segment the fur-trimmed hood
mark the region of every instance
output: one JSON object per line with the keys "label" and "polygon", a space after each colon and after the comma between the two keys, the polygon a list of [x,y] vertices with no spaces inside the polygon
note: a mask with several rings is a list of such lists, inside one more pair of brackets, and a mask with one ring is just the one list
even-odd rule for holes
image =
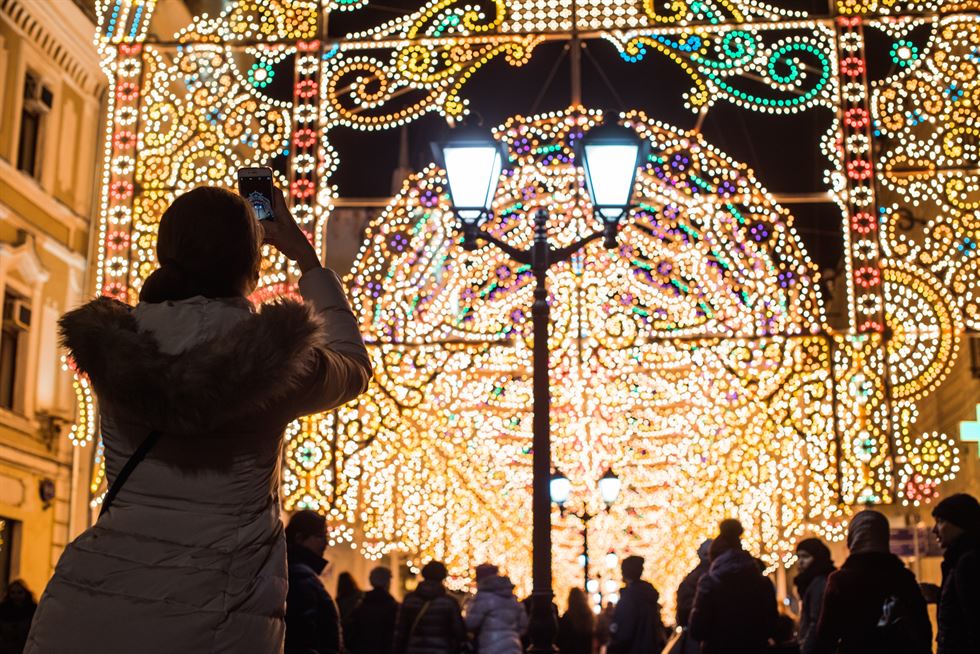
{"label": "fur-trimmed hood", "polygon": [[119,414],[165,431],[198,432],[269,409],[287,397],[313,360],[312,350],[323,346],[323,332],[320,320],[306,305],[287,300],[265,305],[259,313],[244,316],[219,337],[202,340],[175,354],[164,353],[154,335],[142,330],[132,307],[115,300],[101,297],[64,315],[59,322],[62,340],[79,371],[88,376],[101,402]]}

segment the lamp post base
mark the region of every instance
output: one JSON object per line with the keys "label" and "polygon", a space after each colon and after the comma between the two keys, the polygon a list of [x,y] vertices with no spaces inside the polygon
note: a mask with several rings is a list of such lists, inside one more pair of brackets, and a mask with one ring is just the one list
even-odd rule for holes
{"label": "lamp post base", "polygon": [[527,652],[538,654],[553,654],[558,651],[554,644],[558,632],[557,609],[553,602],[553,593],[549,591],[539,592],[533,592],[531,596],[531,610],[529,628],[529,639],[530,643]]}

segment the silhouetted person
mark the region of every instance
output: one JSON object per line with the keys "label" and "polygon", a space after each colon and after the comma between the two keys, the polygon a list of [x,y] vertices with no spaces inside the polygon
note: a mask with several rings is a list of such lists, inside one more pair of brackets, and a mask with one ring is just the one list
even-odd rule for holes
{"label": "silhouetted person", "polygon": [[968,494],[954,494],[939,502],[932,512],[935,521],[934,532],[944,550],[942,566],[942,585],[939,593],[937,614],[938,626],[937,632],[938,654],[975,654],[980,651],[980,503]]}
{"label": "silhouetted person", "polygon": [[615,611],[615,605],[611,602],[607,602],[598,616],[596,620],[595,643],[595,648],[597,652],[601,651],[601,648],[607,646],[611,637],[610,629],[614,619]]}
{"label": "silhouetted person", "polygon": [[521,638],[527,630],[528,622],[528,615],[513,593],[514,586],[508,577],[499,575],[497,566],[490,564],[482,564],[476,568],[477,592],[467,608],[465,619],[466,628],[475,640],[477,654],[521,654],[523,650]]}
{"label": "silhouetted person", "polygon": [[775,630],[773,636],[773,644],[766,650],[766,654],[801,654],[800,646],[794,634],[795,626],[793,619],[786,615],[780,615],[777,617]]}
{"label": "silhouetted person", "polygon": [[[39,603],[26,648],[27,654],[118,652],[146,654],[247,651],[251,654],[276,654],[283,649],[286,559],[279,491],[285,426],[300,416],[323,412],[348,402],[366,390],[373,369],[338,276],[320,265],[319,255],[287,209],[281,192],[273,192],[274,220],[259,225],[251,205],[238,195],[217,187],[199,187],[177,196],[164,212],[157,228],[139,237],[155,239],[158,267],[140,286],[136,307],[104,296],[64,315],[60,322],[61,334],[77,369],[89,379],[97,395],[109,488],[98,521],[67,546]],[[296,264],[303,303],[285,299],[256,308],[249,299],[259,281],[263,242]]]}
{"label": "silhouetted person", "polygon": [[449,574],[443,563],[432,561],[425,565],[421,572],[423,580],[416,589],[407,595],[400,609],[396,627],[394,653],[399,654],[455,654],[466,639],[466,633],[459,604],[448,594],[443,582]]}
{"label": "silhouetted person", "polygon": [[620,600],[616,606],[613,621],[610,627],[610,639],[608,647],[608,654],[645,654],[649,652],[660,652],[665,645],[665,631],[660,613],[659,592],[648,582],[641,579],[643,573],[644,559],[638,556],[629,556],[620,564],[625,585],[620,594]]}
{"label": "silhouetted person", "polygon": [[900,559],[889,551],[889,522],[883,514],[872,510],[865,510],[856,514],[849,525],[847,542],[850,554],[840,569],[830,575],[827,582],[821,614],[817,627],[815,654],[929,654],[931,650],[931,628],[924,600],[914,577]]}
{"label": "silhouetted person", "polygon": [[697,589],[697,584],[702,575],[707,572],[710,565],[709,551],[713,539],[706,539],[699,547],[697,551],[699,562],[696,567],[689,572],[678,586],[675,617],[676,625],[684,630],[681,636],[681,645],[675,645],[672,650],[682,654],[700,654],[700,643],[690,636],[687,630],[691,610],[692,610]]}
{"label": "silhouetted person", "polygon": [[364,596],[364,592],[360,589],[352,575],[348,572],[341,572],[338,576],[336,594],[336,603],[340,614],[341,624],[344,631],[348,629],[350,625],[349,620],[357,606],[359,606]]}
{"label": "silhouetted person", "polygon": [[362,601],[353,611],[344,634],[346,650],[354,654],[390,653],[393,647],[395,627],[399,605],[390,592],[392,574],[389,569],[384,567],[376,567],[370,572],[369,579],[372,589],[365,593]]}
{"label": "silhouetted person", "polygon": [[288,574],[288,592],[286,606],[285,654],[338,654],[343,651],[340,621],[337,607],[319,577],[328,562],[322,556],[327,544],[325,517],[313,511],[304,510],[294,513],[286,527]]}
{"label": "silhouetted person", "polygon": [[21,654],[25,647],[32,620],[37,606],[33,595],[22,580],[14,580],[8,586],[5,594],[0,603],[0,654]]}
{"label": "silhouetted person", "polygon": [[570,590],[568,597],[568,605],[565,614],[560,618],[557,645],[561,654],[592,654],[595,634],[595,616],[589,604],[588,598],[583,589],[576,587]]}
{"label": "silhouetted person", "polygon": [[777,610],[775,590],[771,582],[761,574],[757,560],[742,549],[741,537],[743,530],[741,523],[733,518],[721,522],[719,536],[714,539],[709,550],[711,563],[708,572],[701,576],[689,622],[689,635],[702,643],[701,654],[753,654],[764,651],[776,629]]}
{"label": "silhouetted person", "polygon": [[835,569],[829,548],[817,538],[808,538],[799,542],[796,549],[798,560],[798,572],[794,580],[794,584],[801,602],[800,618],[798,632],[798,640],[802,654],[810,654],[816,646],[816,629],[823,603],[823,598],[828,577]]}

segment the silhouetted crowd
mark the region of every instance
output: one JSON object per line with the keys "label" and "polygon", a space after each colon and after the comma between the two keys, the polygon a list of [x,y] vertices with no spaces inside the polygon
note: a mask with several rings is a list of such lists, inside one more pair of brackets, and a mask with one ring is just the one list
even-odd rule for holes
{"label": "silhouetted crowd", "polygon": [[[801,608],[795,617],[779,612],[774,584],[765,576],[766,564],[743,549],[741,522],[730,518],[721,522],[718,533],[698,548],[699,563],[678,586],[674,629],[667,629],[661,616],[660,593],[643,578],[644,558],[630,555],[621,562],[623,585],[618,602],[595,614],[586,593],[578,587],[569,592],[566,612],[558,618],[557,646],[561,654],[832,654],[925,654],[933,651],[932,627],[926,608],[929,601],[938,604],[938,654],[980,654],[980,504],[970,495],[956,494],[936,504],[934,532],[944,550],[941,587],[918,584],[914,575],[891,550],[888,518],[874,510],[860,511],[850,521],[847,536],[848,557],[838,569],[827,545],[815,537],[797,543],[797,570],[793,581]],[[318,576],[324,567],[325,520],[314,512],[302,511],[294,515],[287,529],[290,591],[287,606],[286,654],[520,654],[526,647],[529,601],[519,602],[512,581],[491,564],[476,566],[476,595],[460,596],[446,588],[447,569],[441,562],[431,561],[421,569],[421,581],[400,606],[390,592],[391,572],[377,567],[370,573],[371,591],[362,592],[347,572],[338,577],[336,602],[329,596]]]}

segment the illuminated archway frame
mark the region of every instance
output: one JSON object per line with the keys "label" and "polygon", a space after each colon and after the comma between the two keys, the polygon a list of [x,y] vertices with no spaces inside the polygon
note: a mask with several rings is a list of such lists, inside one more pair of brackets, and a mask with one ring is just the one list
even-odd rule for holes
{"label": "illuminated archway frame", "polygon": [[[832,163],[827,183],[845,210],[852,327],[850,347],[834,350],[835,369],[851,373],[837,390],[868,398],[859,419],[868,425],[858,440],[841,442],[842,500],[851,501],[927,500],[936,478],[932,459],[914,454],[946,439],[910,436],[915,401],[941,381],[955,355],[963,326],[978,327],[975,198],[951,171],[971,156],[964,100],[976,96],[976,77],[963,74],[978,34],[976,19],[967,15],[939,16],[932,12],[969,9],[974,3],[841,4],[837,20],[810,19],[750,3],[698,4],[699,15],[677,2],[678,15],[658,15],[646,2],[622,3],[622,16],[610,10],[594,16],[590,2],[580,2],[579,27],[587,38],[608,38],[629,58],[640,60],[650,49],[668,54],[693,77],[689,103],[695,110],[723,98],[758,111],[800,111],[817,105],[837,108],[840,130],[829,133],[821,145]],[[97,281],[101,292],[130,300],[153,263],[149,245],[160,211],[178,189],[205,181],[230,184],[236,166],[263,162],[287,148],[291,149],[291,199],[298,214],[318,239],[330,199],[329,176],[337,164],[327,134],[338,123],[371,130],[394,126],[431,110],[455,116],[466,110],[459,90],[477,67],[496,55],[523,64],[543,38],[566,38],[571,21],[563,8],[546,29],[521,15],[533,2],[496,3],[496,14],[489,18],[468,12],[453,2],[433,2],[412,16],[334,45],[315,41],[317,18],[314,3],[239,2],[215,19],[198,20],[171,43],[143,43],[153,0],[110,0],[100,3],[100,46],[112,84]],[[895,38],[893,56],[903,73],[870,90],[865,81],[862,29],[882,29]],[[297,81],[294,103],[275,103],[259,93],[270,60],[296,52]],[[905,216],[901,196],[939,209],[927,223],[925,245],[915,245],[900,232]],[[83,444],[93,433],[91,394],[80,380],[82,419],[73,434]],[[921,53],[901,43],[907,30],[922,23],[933,26],[930,46]],[[269,261],[264,281],[276,290],[287,289],[293,273],[279,261]],[[771,98],[740,91],[733,84],[746,77],[766,80]],[[871,139],[882,138],[884,157],[871,161]],[[423,96],[396,110],[388,108],[414,93]],[[924,111],[902,120],[915,100]],[[933,322],[918,324],[915,306]],[[878,334],[887,324],[888,348]],[[838,406],[841,418],[855,419]],[[373,52],[391,53],[381,60]]]}

